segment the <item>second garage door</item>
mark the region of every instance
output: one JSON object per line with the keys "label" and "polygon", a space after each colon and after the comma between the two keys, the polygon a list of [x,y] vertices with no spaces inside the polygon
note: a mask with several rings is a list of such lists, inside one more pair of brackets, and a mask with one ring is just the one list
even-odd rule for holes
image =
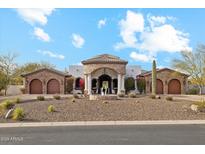
{"label": "second garage door", "polygon": [[47,88],[47,93],[50,94],[59,94],[60,92],[60,85],[59,81],[55,79],[52,79],[48,81]]}
{"label": "second garage door", "polygon": [[168,87],[168,94],[181,94],[181,86],[180,81],[176,79],[173,79],[169,82]]}

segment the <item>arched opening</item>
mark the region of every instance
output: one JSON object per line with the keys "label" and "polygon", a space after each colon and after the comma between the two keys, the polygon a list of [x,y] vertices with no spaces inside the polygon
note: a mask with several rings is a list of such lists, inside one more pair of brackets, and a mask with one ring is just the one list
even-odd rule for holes
{"label": "arched opening", "polygon": [[75,89],[77,90],[81,90],[81,80],[83,80],[79,77],[80,78],[76,78],[75,83]]}
{"label": "arched opening", "polygon": [[101,89],[103,86],[104,85],[108,87],[108,94],[111,94],[112,93],[111,84],[111,77],[109,75],[105,74],[104,74],[100,76],[99,79],[99,86],[98,93],[101,93]]}
{"label": "arched opening", "polygon": [[92,79],[92,90],[95,94],[97,91],[97,79],[93,78],[95,79]]}
{"label": "arched opening", "polygon": [[173,79],[169,81],[168,86],[168,94],[181,94],[181,85],[179,80],[177,79]]}
{"label": "arched opening", "polygon": [[42,82],[38,79],[33,79],[30,83],[29,88],[30,86],[30,94],[42,94],[43,92]]}
{"label": "arched opening", "polygon": [[47,94],[59,94],[60,92],[60,85],[59,81],[55,79],[52,79],[48,81],[47,86]]}
{"label": "arched opening", "polygon": [[[163,94],[164,93],[164,89],[162,80],[158,79],[157,78],[156,89],[156,93],[159,94]],[[152,91],[152,81],[150,84],[150,94]]]}

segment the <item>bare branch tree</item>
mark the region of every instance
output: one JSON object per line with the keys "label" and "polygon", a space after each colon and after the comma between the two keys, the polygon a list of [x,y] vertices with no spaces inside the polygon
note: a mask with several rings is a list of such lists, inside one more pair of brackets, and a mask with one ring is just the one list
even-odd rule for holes
{"label": "bare branch tree", "polygon": [[202,93],[202,89],[204,85],[205,87],[205,45],[201,44],[197,46],[196,50],[192,52],[190,51],[181,51],[182,59],[174,59],[173,62],[173,67],[190,75],[190,79],[191,83],[192,83],[198,86],[200,90],[200,94]]}
{"label": "bare branch tree", "polygon": [[9,53],[6,55],[0,55],[0,71],[4,73],[5,75],[5,94],[6,96],[8,86],[10,83],[12,74],[14,70],[17,66],[17,63],[16,65],[15,60],[17,56],[18,55],[13,53]]}

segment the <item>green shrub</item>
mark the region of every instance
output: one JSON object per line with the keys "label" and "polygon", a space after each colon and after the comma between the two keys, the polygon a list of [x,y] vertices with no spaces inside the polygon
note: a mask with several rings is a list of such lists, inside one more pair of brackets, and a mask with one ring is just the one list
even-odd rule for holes
{"label": "green shrub", "polygon": [[194,95],[199,94],[199,89],[197,88],[191,88],[193,89],[189,89],[186,93],[187,94]]}
{"label": "green shrub", "polygon": [[167,96],[166,99],[168,101],[173,101],[173,97],[169,96]]}
{"label": "green shrub", "polygon": [[43,96],[37,96],[37,100],[42,101],[46,100],[45,99],[45,97]]}
{"label": "green shrub", "polygon": [[66,79],[67,84],[66,85],[65,90],[66,88],[66,93],[71,93],[73,90],[73,84],[75,79],[73,78],[75,77],[70,77]]}
{"label": "green shrub", "polygon": [[21,102],[20,98],[15,98],[12,102],[16,104],[19,104]]}
{"label": "green shrub", "polygon": [[55,112],[55,109],[53,105],[49,105],[48,108],[48,112],[51,113],[51,112]]}
{"label": "green shrub", "polygon": [[73,98],[74,98],[78,99],[79,97],[79,95],[75,93],[73,94]]}
{"label": "green shrub", "polygon": [[149,98],[154,99],[156,99],[156,95],[150,95]]}
{"label": "green shrub", "polygon": [[131,94],[130,92],[128,96],[131,98],[136,98],[138,96],[136,94],[132,92]]}
{"label": "green shrub", "polygon": [[145,78],[144,80],[144,78],[140,78],[138,79],[137,80],[137,87],[141,95],[145,90],[146,86]]}
{"label": "green shrub", "polygon": [[12,118],[14,120],[23,120],[23,119],[25,116],[24,110],[22,108],[18,107],[13,111]]}
{"label": "green shrub", "polygon": [[62,97],[58,95],[54,95],[53,98],[57,100],[60,100],[61,98]]}
{"label": "green shrub", "polygon": [[5,110],[13,108],[15,104],[11,101],[9,100],[4,100],[0,105],[3,110]]}
{"label": "green shrub", "polygon": [[119,92],[118,97],[125,97],[125,94],[124,93],[120,93]]}
{"label": "green shrub", "polygon": [[125,79],[125,85],[126,93],[130,91],[130,90],[134,90],[135,88],[135,79],[133,77],[129,77]]}

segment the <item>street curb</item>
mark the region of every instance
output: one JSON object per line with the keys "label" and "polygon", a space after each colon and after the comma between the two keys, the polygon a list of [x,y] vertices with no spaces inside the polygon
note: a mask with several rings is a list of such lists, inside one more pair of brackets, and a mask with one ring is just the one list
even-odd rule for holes
{"label": "street curb", "polygon": [[194,125],[201,124],[205,124],[205,120],[159,120],[155,121],[85,121],[67,122],[37,122],[29,123],[25,122],[17,123],[2,123],[0,124],[0,128],[4,128],[21,127],[42,127],[59,126],[98,126],[115,125],[113,126],[122,125],[185,125],[196,124]]}

